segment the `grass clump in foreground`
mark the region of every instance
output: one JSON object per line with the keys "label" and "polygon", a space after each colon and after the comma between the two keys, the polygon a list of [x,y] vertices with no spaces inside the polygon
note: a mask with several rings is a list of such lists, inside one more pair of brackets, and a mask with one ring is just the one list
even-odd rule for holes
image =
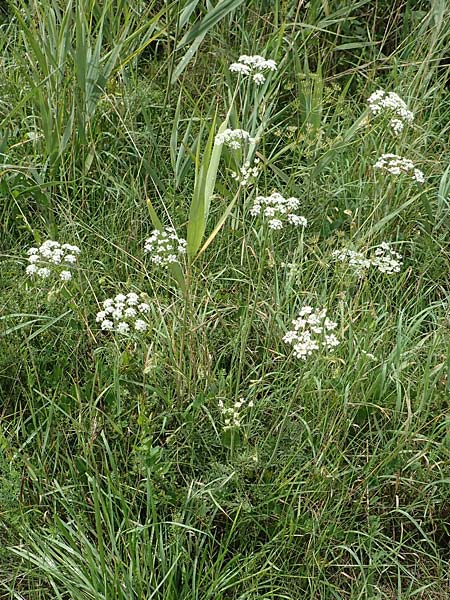
{"label": "grass clump in foreground", "polygon": [[10,4],[0,31],[2,49],[0,179],[2,309],[0,347],[0,598],[33,600],[180,599],[251,600],[438,598],[449,597],[449,288],[449,94],[445,66],[450,10],[446,2],[406,4],[394,12],[389,3],[310,3],[301,11],[297,3],[222,1],[205,6],[194,2],[46,2]]}

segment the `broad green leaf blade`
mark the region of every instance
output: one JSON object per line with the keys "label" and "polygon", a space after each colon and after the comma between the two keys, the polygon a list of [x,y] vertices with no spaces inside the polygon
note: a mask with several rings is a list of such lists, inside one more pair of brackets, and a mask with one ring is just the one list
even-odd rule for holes
{"label": "broad green leaf blade", "polygon": [[202,247],[198,253],[196,257],[197,258],[205,251],[215,238],[219,232],[226,220],[229,215],[234,207],[239,196],[239,189],[238,191],[227,207],[222,215],[213,231],[207,239]]}
{"label": "broad green leaf blade", "polygon": [[[214,145],[216,116],[214,117],[205,151],[202,160],[196,179],[189,218],[187,240],[187,249],[188,255],[191,259],[195,255],[199,248],[204,235],[209,214],[211,198],[214,192],[215,185],[218,167],[222,151],[222,145]],[[219,128],[218,133],[220,133],[226,128],[228,121],[228,115]]]}

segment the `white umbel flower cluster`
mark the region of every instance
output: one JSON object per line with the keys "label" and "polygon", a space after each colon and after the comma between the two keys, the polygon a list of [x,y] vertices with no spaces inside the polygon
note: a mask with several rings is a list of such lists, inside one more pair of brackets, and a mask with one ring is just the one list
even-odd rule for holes
{"label": "white umbel flower cluster", "polygon": [[215,145],[220,145],[224,144],[230,148],[234,150],[241,148],[244,143],[252,144],[256,142],[256,139],[250,136],[249,132],[242,129],[225,129],[222,133],[218,133],[215,137]]}
{"label": "white umbel flower cluster", "polygon": [[396,135],[400,134],[403,130],[405,123],[412,123],[414,119],[414,115],[408,108],[405,102],[394,92],[386,92],[381,89],[373,93],[368,99],[369,108],[374,115],[383,114],[387,114],[392,117],[390,121],[390,125]]}
{"label": "white umbel flower cluster", "polygon": [[259,174],[259,159],[255,158],[252,165],[249,161],[245,162],[241,168],[240,166],[239,172],[232,172],[231,175],[235,180],[239,182],[241,186],[249,186],[258,178]]}
{"label": "white umbel flower cluster", "polygon": [[38,247],[31,247],[27,252],[29,265],[26,268],[27,275],[43,279],[57,278],[61,281],[66,282],[71,280],[72,276],[70,269],[76,264],[78,256],[81,251],[79,247],[71,244],[60,244],[58,241],[48,240]]}
{"label": "white umbel flower cluster", "polygon": [[352,267],[356,274],[361,275],[363,274],[365,270],[369,269],[372,263],[362,252],[360,252],[345,248],[335,251],[331,254],[337,261],[349,263],[347,264]]}
{"label": "white umbel flower cluster", "polygon": [[241,425],[241,415],[240,410],[245,406],[249,408],[254,407],[253,400],[247,401],[243,398],[241,398],[235,402],[234,402],[232,406],[225,406],[223,401],[219,399],[218,406],[222,415],[224,422],[223,429],[225,430],[235,428],[239,428]]}
{"label": "white umbel flower cluster", "polygon": [[315,309],[310,306],[305,306],[300,310],[298,318],[292,321],[293,330],[287,332],[283,338],[284,342],[293,346],[294,356],[304,360],[315,352],[325,349],[330,351],[340,343],[335,334],[331,332],[337,327],[337,323],[332,321],[328,318],[326,309]]}
{"label": "white umbel flower cluster", "polygon": [[412,161],[395,154],[386,153],[382,155],[374,165],[374,168],[379,169],[393,175],[407,174],[411,176],[413,180],[417,181],[419,183],[423,183],[425,179],[423,172],[415,167]]}
{"label": "white umbel flower cluster", "polygon": [[101,324],[101,330],[115,332],[124,335],[134,332],[142,333],[146,331],[148,327],[148,323],[145,316],[149,313],[150,307],[144,300],[142,295],[131,292],[127,294],[119,294],[112,298],[106,299],[102,304],[103,309],[96,314],[96,322]]}
{"label": "white umbel flower cluster", "polygon": [[294,212],[299,208],[300,202],[297,198],[291,197],[286,199],[279,192],[273,192],[269,197],[257,196],[249,212],[253,216],[261,216],[267,220],[269,228],[275,230],[283,229],[284,224],[288,223],[296,227],[307,227],[307,219],[303,216],[298,215]]}
{"label": "white umbel flower cluster", "polygon": [[250,56],[246,55],[241,55],[238,60],[238,62],[232,63],[229,68],[231,72],[235,72],[244,76],[250,76],[256,85],[261,85],[267,80],[263,73],[269,71],[277,71],[277,66],[275,61],[271,59],[266,59],[259,55]]}
{"label": "white umbel flower cluster", "polygon": [[183,238],[179,238],[174,228],[165,226],[164,230],[154,229],[150,237],[145,242],[144,251],[149,254],[152,262],[157,265],[164,266],[178,262],[179,256],[186,253],[187,242]]}
{"label": "white umbel flower cluster", "polygon": [[379,246],[375,248],[370,257],[360,252],[345,248],[335,251],[331,254],[335,259],[341,262],[345,262],[352,267],[357,275],[361,275],[371,267],[375,267],[380,272],[388,274],[396,273],[400,272],[403,263],[401,254],[393,250],[388,242],[382,242]]}
{"label": "white umbel flower cluster", "polygon": [[402,264],[403,264],[402,257],[399,253],[393,250],[387,242],[382,242],[374,251],[374,255],[371,259],[371,264],[379,270],[380,272],[388,274],[396,273],[400,272]]}

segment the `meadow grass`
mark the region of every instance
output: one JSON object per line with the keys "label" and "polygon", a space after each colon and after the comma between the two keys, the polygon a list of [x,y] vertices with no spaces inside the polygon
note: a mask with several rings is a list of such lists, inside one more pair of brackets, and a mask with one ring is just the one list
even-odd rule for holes
{"label": "meadow grass", "polygon": [[[183,0],[17,1],[2,8],[0,103],[0,282],[0,598],[7,600],[159,600],[441,599],[450,597],[449,564],[450,516],[450,345],[449,341],[450,77],[446,61],[450,36],[450,7],[447,0],[391,2],[308,2],[221,0],[215,3]],[[339,345],[299,358],[283,339],[302,307],[327,308]],[[76,245],[82,250],[68,282],[27,276],[27,250],[49,239]],[[105,299],[136,292],[148,306],[147,331],[127,336],[105,330],[95,319]],[[252,209],[256,199],[274,193],[297,198],[308,226],[275,228]],[[415,117],[396,137],[385,117],[370,112],[366,99],[379,88],[399,94]],[[153,230],[170,226],[187,242],[187,250],[166,267],[153,263],[143,247]],[[228,69],[242,55],[262,55],[278,64],[261,85]],[[408,158],[424,173],[425,183],[373,169],[376,162],[386,152]],[[257,140],[236,150],[215,143],[217,132],[242,128]],[[401,256],[399,268],[388,274],[377,269],[376,250],[384,241]],[[333,254],[345,247],[371,261],[360,273]],[[233,173],[257,159],[258,174],[242,186]]]}

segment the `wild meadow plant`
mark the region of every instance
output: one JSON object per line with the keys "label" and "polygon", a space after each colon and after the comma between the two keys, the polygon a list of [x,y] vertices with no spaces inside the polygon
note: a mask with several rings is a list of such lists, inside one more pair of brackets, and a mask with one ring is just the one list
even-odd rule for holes
{"label": "wild meadow plant", "polygon": [[409,176],[418,183],[424,183],[425,177],[422,171],[416,168],[414,164],[410,159],[404,158],[396,154],[386,153],[381,156],[374,165],[374,168],[397,176],[403,174],[411,175]]}
{"label": "wild meadow plant", "polygon": [[390,119],[389,123],[391,128],[397,136],[399,134],[403,131],[405,123],[410,125],[414,119],[414,115],[408,108],[405,102],[401,99],[399,95],[394,92],[386,92],[381,89],[373,93],[367,100],[371,112],[375,115],[386,116]]}
{"label": "wild meadow plant", "polygon": [[[79,247],[51,240],[30,249],[18,283],[15,250],[1,255],[0,273],[7,286],[0,351],[1,433],[0,492],[6,524],[0,532],[0,597],[81,600],[189,599],[248,600],[439,598],[449,595],[446,545],[448,490],[448,372],[446,206],[449,184],[442,177],[437,201],[431,192],[440,167],[432,154],[441,137],[445,94],[433,85],[437,61],[449,32],[448,12],[438,3],[432,10],[393,11],[382,3],[334,7],[311,1],[301,11],[278,2],[270,6],[233,0],[208,4],[155,2],[91,4],[23,3],[24,14],[8,26],[20,41],[23,28],[27,52],[21,67],[35,68],[30,107],[22,96],[21,71],[13,68],[5,75],[18,98],[2,96],[22,116],[32,109],[47,128],[37,164],[49,160],[48,178],[38,179],[34,164],[20,180],[0,179],[1,191],[18,211],[1,213],[22,248],[24,237],[40,229],[44,213],[21,199],[48,195],[54,207],[52,237],[83,240]],[[380,89],[369,97],[369,111],[397,135],[387,141],[370,122],[365,141],[357,133],[367,119],[366,87],[398,89],[397,72],[385,69],[391,58],[413,98],[436,96],[438,106],[413,113],[397,94]],[[394,30],[354,34],[349,24],[367,17],[376,24],[380,15],[414,32],[387,58]],[[30,315],[32,288],[58,284],[72,302],[71,317],[51,314],[40,294]],[[409,178],[421,184],[426,178],[406,156],[411,146],[430,168],[426,188],[401,184]],[[401,178],[384,189],[369,176],[376,152],[378,173]],[[53,99],[62,88],[65,100],[51,123],[52,106],[39,91],[41,83]],[[418,196],[441,208],[435,222],[423,211]],[[150,99],[132,104],[136,89],[149,80]],[[324,100],[329,79],[340,83],[331,105]],[[326,139],[306,155],[302,136]],[[75,103],[69,91],[78,85],[84,94]],[[27,169],[26,153],[14,168]],[[71,135],[80,120],[81,139]],[[231,66],[222,56],[240,56]],[[297,315],[287,328],[284,315]],[[291,127],[290,138],[275,135]],[[15,53],[23,51],[12,35]],[[74,273],[83,274],[79,288]]]}
{"label": "wild meadow plant", "polygon": [[383,241],[379,246],[374,249],[369,256],[361,252],[345,248],[333,252],[332,255],[336,260],[349,265],[357,275],[361,276],[371,268],[369,267],[374,267],[381,273],[391,274],[400,272],[403,263],[401,254],[392,249],[389,243]]}
{"label": "wild meadow plant", "polygon": [[148,327],[148,323],[146,319],[150,310],[149,304],[143,301],[145,298],[133,292],[125,294],[118,294],[113,298],[108,298],[102,302],[103,309],[96,314],[96,322],[99,323],[103,331],[112,331],[123,335],[135,332],[142,333],[146,331]]}
{"label": "wild meadow plant", "polygon": [[26,274],[32,277],[36,277],[41,279],[56,278],[64,282],[71,280],[72,276],[71,268],[76,264],[79,255],[81,251],[78,246],[65,243],[61,245],[58,241],[47,240],[38,247],[30,247],[27,252],[29,265],[26,268]]}

